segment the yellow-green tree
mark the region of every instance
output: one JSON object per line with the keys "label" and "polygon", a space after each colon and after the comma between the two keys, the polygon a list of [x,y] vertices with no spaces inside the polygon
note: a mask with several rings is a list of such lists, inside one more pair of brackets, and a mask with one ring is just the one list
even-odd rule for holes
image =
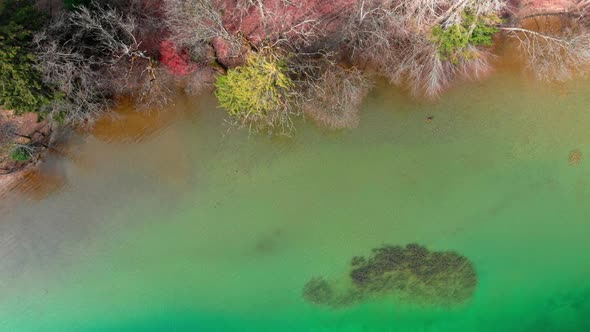
{"label": "yellow-green tree", "polygon": [[244,65],[228,70],[226,75],[219,76],[216,82],[216,96],[221,106],[227,110],[230,115],[242,125],[246,125],[252,128],[285,131],[289,130],[294,112],[291,104],[294,93],[294,84],[289,76],[287,63],[276,53],[270,49],[263,50],[249,54]]}

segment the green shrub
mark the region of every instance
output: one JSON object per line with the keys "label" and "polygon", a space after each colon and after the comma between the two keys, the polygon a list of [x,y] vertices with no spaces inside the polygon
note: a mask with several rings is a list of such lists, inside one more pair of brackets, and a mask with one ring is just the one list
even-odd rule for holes
{"label": "green shrub", "polygon": [[289,116],[290,97],[293,91],[294,85],[288,74],[287,63],[269,49],[249,55],[244,65],[228,70],[226,75],[219,76],[215,84],[216,88],[215,94],[221,106],[226,109],[231,116],[243,124],[274,128],[283,126],[290,121]]}
{"label": "green shrub", "polygon": [[36,31],[40,29],[47,20],[47,16],[35,8],[36,0],[2,0],[0,3],[0,27],[12,23],[22,26],[25,30]]}
{"label": "green shrub", "polygon": [[10,155],[11,159],[15,161],[27,161],[31,160],[32,157],[30,151],[25,147],[21,146],[17,146],[17,147],[13,149]]}
{"label": "green shrub", "polygon": [[52,98],[51,90],[42,83],[40,73],[35,69],[36,61],[32,51],[32,37],[33,31],[40,28],[45,18],[33,8],[34,1],[19,1],[11,0],[6,2],[0,10],[0,21],[5,23],[0,26],[0,105],[18,112],[27,111],[36,111]]}
{"label": "green shrub", "polygon": [[499,29],[493,25],[498,22],[498,18],[494,16],[477,17],[470,12],[464,12],[461,24],[457,24],[447,27],[440,25],[435,26],[432,30],[432,38],[434,42],[438,44],[439,53],[442,59],[451,61],[454,65],[462,59],[470,59],[473,55],[470,51],[468,46],[488,46],[492,45],[493,41],[492,37]]}
{"label": "green shrub", "polygon": [[35,57],[21,48],[13,46],[6,46],[2,47],[2,39],[0,39],[0,105],[18,112],[27,111],[36,111],[49,101],[46,89],[41,82],[39,73],[34,69],[35,61]]}

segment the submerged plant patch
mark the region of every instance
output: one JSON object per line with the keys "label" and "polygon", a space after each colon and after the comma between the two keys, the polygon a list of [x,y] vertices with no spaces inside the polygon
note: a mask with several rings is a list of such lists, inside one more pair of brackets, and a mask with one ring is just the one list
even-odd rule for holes
{"label": "submerged plant patch", "polygon": [[472,298],[477,286],[477,276],[473,263],[467,258],[454,251],[429,251],[426,247],[416,244],[409,244],[404,247],[400,246],[385,246],[373,249],[371,255],[367,257],[358,256],[351,259],[349,274],[343,280],[333,281],[318,277],[313,278],[303,287],[303,296],[305,300],[313,304],[332,307],[342,307],[376,297],[389,296],[403,302],[426,305],[447,306],[457,305],[465,302]]}

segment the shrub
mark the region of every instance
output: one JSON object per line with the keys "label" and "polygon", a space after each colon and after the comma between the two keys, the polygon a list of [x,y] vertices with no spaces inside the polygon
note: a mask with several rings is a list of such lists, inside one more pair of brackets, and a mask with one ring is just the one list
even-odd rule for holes
{"label": "shrub", "polygon": [[10,155],[11,159],[15,161],[20,161],[22,162],[31,160],[32,156],[31,153],[28,148],[27,148],[23,146],[17,146],[17,147],[13,149]]}
{"label": "shrub", "polygon": [[265,49],[256,53],[252,53],[248,56],[245,65],[229,69],[226,75],[219,76],[215,84],[216,90],[215,94],[220,104],[239,124],[253,126],[257,128],[277,129],[282,131],[287,130],[291,127],[291,117],[292,113],[290,104],[293,94],[294,85],[288,74],[288,67],[278,54],[269,49]]}
{"label": "shrub", "polygon": [[37,111],[42,106],[48,103],[52,97],[51,90],[42,83],[40,73],[35,69],[36,59],[30,50],[32,46],[32,31],[40,28],[45,18],[33,8],[33,1],[16,1],[12,0],[6,2],[0,9],[0,22],[8,22],[0,26],[0,105],[18,112],[25,111]]}
{"label": "shrub", "polygon": [[35,57],[31,53],[24,51],[21,47],[4,45],[1,33],[0,34],[0,105],[18,112],[25,111],[37,111],[40,107],[49,102],[46,89],[41,82],[39,73],[34,69],[35,61]]}
{"label": "shrub", "polygon": [[160,61],[168,70],[171,74],[180,76],[189,74],[193,72],[198,69],[198,65],[191,62],[190,56],[187,52],[182,50],[178,50],[172,41],[166,40],[161,43],[161,47],[160,52],[161,54]]}
{"label": "shrub", "polygon": [[490,46],[493,42],[492,38],[495,33],[499,31],[494,25],[498,21],[497,17],[491,15],[480,17],[468,12],[463,12],[461,23],[456,24],[446,27],[440,23],[432,29],[432,39],[438,46],[439,54],[442,59],[450,61],[455,64],[459,63],[461,59],[471,59],[475,54],[469,50],[469,46]]}
{"label": "shrub", "polygon": [[359,114],[361,103],[367,95],[372,87],[372,83],[364,73],[355,67],[345,68],[337,65],[328,67],[322,75],[316,80],[311,82],[308,93],[308,100],[303,107],[307,115],[320,125],[333,129],[337,129],[352,128],[357,126],[359,122]]}

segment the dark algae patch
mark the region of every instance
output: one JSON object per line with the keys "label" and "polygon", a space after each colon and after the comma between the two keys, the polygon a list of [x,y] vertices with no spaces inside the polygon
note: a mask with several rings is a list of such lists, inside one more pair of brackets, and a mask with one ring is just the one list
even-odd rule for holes
{"label": "dark algae patch", "polygon": [[477,275],[473,264],[469,259],[454,251],[430,251],[425,247],[418,244],[409,244],[404,247],[388,245],[373,249],[371,255],[367,257],[356,256],[352,258],[349,272],[344,281],[331,281],[318,277],[313,278],[303,287],[303,298],[312,304],[334,307],[341,307],[379,297],[393,297],[401,302],[415,304],[448,307],[464,303],[472,298],[477,286]]}
{"label": "dark algae patch", "polygon": [[333,301],[334,296],[334,292],[329,282],[323,278],[319,277],[315,277],[305,284],[303,291],[304,298],[311,303],[320,305],[330,303]]}

